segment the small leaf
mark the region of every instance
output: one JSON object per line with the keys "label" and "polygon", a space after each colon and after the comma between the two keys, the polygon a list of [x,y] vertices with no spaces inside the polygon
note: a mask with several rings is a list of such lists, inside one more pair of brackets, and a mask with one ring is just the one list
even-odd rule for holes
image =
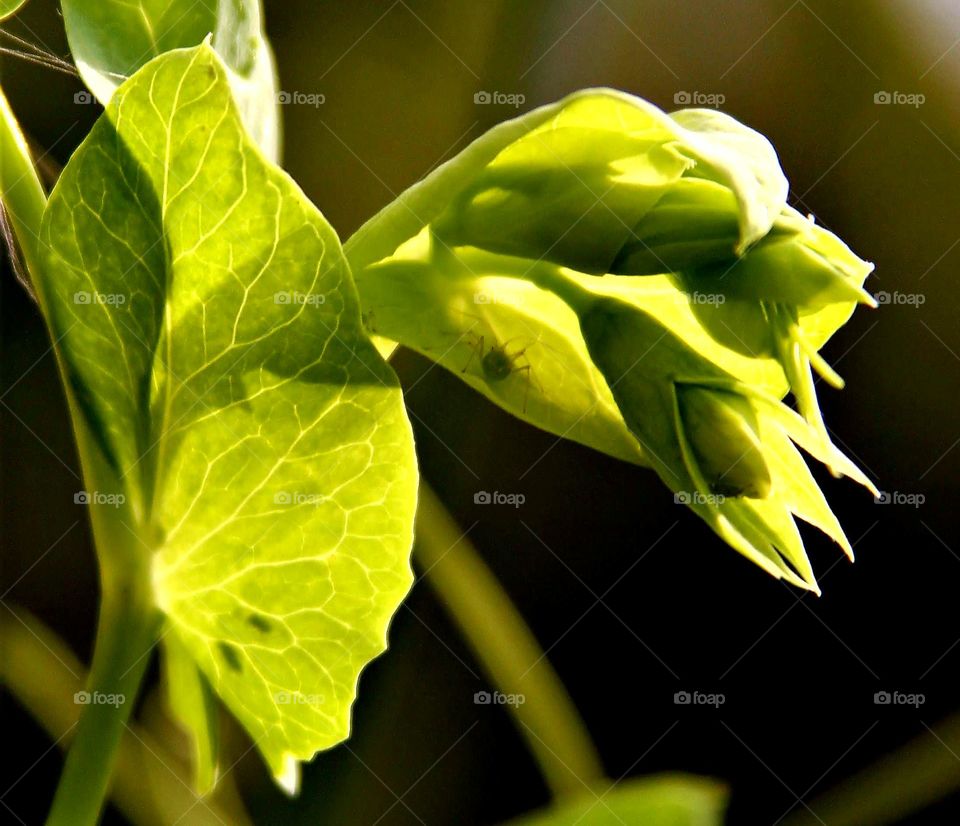
{"label": "small leaf", "polygon": [[261,27],[261,0],[141,0],[137,4],[124,0],[63,0],[62,7],[69,44],[81,76],[98,100],[106,107],[119,85],[154,57],[174,49],[197,46],[211,35],[213,46],[225,62],[243,122],[269,159],[276,161],[279,154],[279,116],[274,59]]}
{"label": "small leaf", "polygon": [[509,826],[625,826],[722,826],[727,803],[727,791],[721,784],[702,778],[678,774],[674,775],[656,775],[640,779],[620,782],[607,792],[599,791],[595,795],[585,794],[574,799],[559,801],[548,809],[510,821]]}
{"label": "small leaf", "polygon": [[241,125],[223,64],[207,45],[167,53],[148,64],[118,89],[105,113],[67,165],[51,197],[42,226],[49,321],[72,387],[101,454],[121,480],[132,523],[117,531],[129,538],[130,553],[150,555],[154,594],[172,632],[259,747],[276,778],[291,792],[297,787],[298,762],[346,738],[360,670],[386,647],[386,626],[412,581],[409,563],[417,479],[411,432],[395,376],[364,336],[352,277],[334,231],[286,174],[263,158]]}
{"label": "small leaf", "polygon": [[162,636],[162,644],[167,697],[171,713],[187,734],[190,742],[195,788],[196,794],[205,795],[215,787],[218,772],[219,732],[219,712],[215,697],[209,683],[182,642],[171,628]]}

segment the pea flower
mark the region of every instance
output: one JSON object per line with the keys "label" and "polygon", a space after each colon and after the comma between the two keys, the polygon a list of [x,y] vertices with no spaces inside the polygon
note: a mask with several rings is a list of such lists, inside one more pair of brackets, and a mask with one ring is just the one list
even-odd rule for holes
{"label": "pea flower", "polygon": [[[819,527],[851,555],[851,547],[799,451],[803,450],[833,471],[874,490],[870,480],[832,444],[817,403],[814,372],[838,388],[843,383],[818,352],[860,303],[874,303],[862,285],[873,266],[857,257],[839,238],[787,204],[788,183],[769,140],[721,112],[692,109],[669,114],[636,97],[609,90],[587,90],[496,127],[420,182],[360,229],[346,246],[371,332],[411,347],[437,362],[508,411],[546,430],[655,470],[672,491],[728,543],[769,572],[803,587],[817,589],[795,518]],[[484,371],[482,355],[502,355],[504,370]],[[424,307],[434,307],[437,326],[422,324]],[[780,400],[792,390],[797,413]]]}
{"label": "pea flower", "polygon": [[[875,303],[862,285],[873,266],[855,256],[839,238],[785,204],[788,186],[773,148],[766,139],[721,112],[687,109],[671,116],[638,99],[605,92],[616,118],[587,118],[577,102],[500,152],[452,201],[434,225],[436,234],[445,244],[478,248],[505,255],[549,261],[582,273],[639,276],[672,273],[687,293],[722,297],[697,309],[704,326],[724,339],[737,338],[739,325],[763,332],[752,346],[742,335],[736,345],[754,355],[777,358],[803,415],[828,439],[815,396],[813,369],[837,388],[843,383],[803,333],[799,318],[834,304]],[[736,308],[717,309],[730,301]]]}

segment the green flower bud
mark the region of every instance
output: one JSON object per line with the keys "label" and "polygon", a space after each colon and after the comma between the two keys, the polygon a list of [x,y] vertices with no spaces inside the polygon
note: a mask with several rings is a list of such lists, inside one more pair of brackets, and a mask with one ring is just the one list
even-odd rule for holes
{"label": "green flower bud", "polygon": [[532,135],[507,149],[467,187],[433,225],[438,236],[452,246],[468,245],[511,256],[548,260],[590,274],[605,274],[631,234],[631,229],[693,162],[674,147],[674,135],[662,129],[654,140],[644,135],[637,137],[596,129],[570,127]]}
{"label": "green flower bud", "polygon": [[621,275],[650,275],[691,270],[720,261],[732,263],[737,259],[735,251],[740,235],[738,206],[733,192],[727,187],[713,181],[693,177],[680,179],[641,219],[613,262],[609,273]]}
{"label": "green flower bud", "polygon": [[619,93],[603,92],[573,101],[554,118],[507,146],[458,193],[433,223],[434,231],[450,246],[471,246],[500,254],[547,261],[590,274],[651,274],[732,258],[767,232],[786,201],[787,184],[771,145],[762,136],[719,112],[691,110],[670,116],[643,100]]}
{"label": "green flower bud", "polygon": [[875,306],[874,298],[861,286],[873,269],[873,265],[859,258],[837,237],[790,207],[786,207],[767,235],[739,258],[720,259],[683,270],[682,275],[689,289],[721,293],[727,297],[792,305],[809,312],[834,303],[857,302]]}
{"label": "green flower bud", "polygon": [[816,591],[816,583],[793,517],[797,516],[822,529],[851,554],[850,545],[793,443],[802,447],[833,470],[875,490],[862,472],[828,442],[824,442],[814,428],[777,400],[745,385],[687,346],[650,315],[625,302],[586,291],[570,278],[554,287],[577,312],[588,351],[607,382],[627,424],[661,479],[728,543],[769,572]]}
{"label": "green flower bud", "polygon": [[762,449],[757,433],[756,413],[747,399],[735,393],[694,385],[676,384],[676,390],[684,433],[698,462],[700,470],[714,494],[755,498],[764,498],[769,494],[771,485],[770,472],[763,458]]}
{"label": "green flower bud", "polygon": [[[720,537],[766,570],[805,587],[817,588],[794,520],[796,516],[826,532],[850,554],[849,544],[796,446],[834,470],[872,488],[868,479],[829,442],[814,392],[813,369],[835,384],[842,383],[817,352],[860,302],[871,302],[861,285],[872,266],[856,257],[839,239],[785,205],[788,187],[771,144],[760,135],[715,110],[687,110],[668,115],[635,97],[607,90],[587,90],[496,127],[412,188],[364,226],[345,246],[368,314],[379,333],[437,360],[502,407],[548,431],[652,468]],[[424,305],[435,309],[443,324],[423,325]],[[778,399],[792,388],[801,417]]]}

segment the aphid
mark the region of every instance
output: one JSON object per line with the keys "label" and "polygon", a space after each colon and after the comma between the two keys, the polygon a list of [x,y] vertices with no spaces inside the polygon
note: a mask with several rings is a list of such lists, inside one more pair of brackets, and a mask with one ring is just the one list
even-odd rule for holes
{"label": "aphid", "polygon": [[[523,408],[525,414],[528,400],[532,368],[525,355],[529,345],[525,345],[518,351],[512,353],[507,350],[511,340],[500,344],[493,344],[485,349],[485,338],[480,334],[472,348],[471,356],[460,372],[466,373],[475,356],[479,359],[483,375],[488,382],[502,382],[515,373],[525,373],[526,385]],[[518,366],[519,359],[524,359],[525,363]]]}

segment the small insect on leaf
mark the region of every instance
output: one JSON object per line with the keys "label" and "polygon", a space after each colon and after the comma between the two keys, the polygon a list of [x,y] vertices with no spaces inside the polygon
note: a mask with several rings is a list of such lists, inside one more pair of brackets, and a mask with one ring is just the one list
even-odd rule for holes
{"label": "small insect on leaf", "polygon": [[[473,350],[469,359],[460,372],[465,373],[475,357],[479,358],[483,376],[490,382],[502,382],[515,373],[524,373],[527,383],[523,407],[525,413],[528,398],[532,367],[526,357],[526,353],[529,345],[524,345],[518,350],[510,352],[510,341],[499,344],[491,344],[485,351],[485,337],[481,334],[472,346]],[[522,358],[524,363],[519,363]]]}

